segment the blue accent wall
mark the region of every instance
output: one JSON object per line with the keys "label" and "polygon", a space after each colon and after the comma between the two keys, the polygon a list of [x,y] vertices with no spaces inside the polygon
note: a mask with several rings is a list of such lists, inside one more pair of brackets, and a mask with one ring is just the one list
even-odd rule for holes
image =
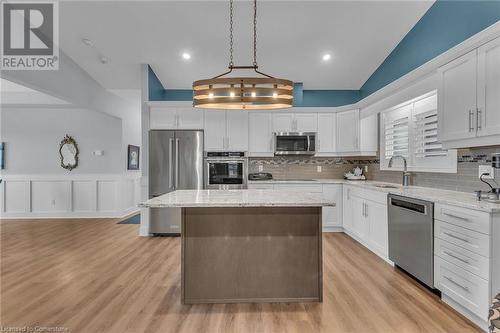
{"label": "blue accent wall", "polygon": [[346,105],[355,103],[360,100],[360,90],[303,90],[303,103],[299,106],[310,107],[332,107]]}
{"label": "blue accent wall", "polygon": [[361,98],[368,96],[441,54],[491,25],[500,20],[500,1],[471,0],[461,1],[437,0],[370,77],[361,88]]}
{"label": "blue accent wall", "polygon": [[149,65],[148,67],[148,79],[149,97],[149,101],[192,101],[192,90],[186,89],[165,89],[155,73]]}

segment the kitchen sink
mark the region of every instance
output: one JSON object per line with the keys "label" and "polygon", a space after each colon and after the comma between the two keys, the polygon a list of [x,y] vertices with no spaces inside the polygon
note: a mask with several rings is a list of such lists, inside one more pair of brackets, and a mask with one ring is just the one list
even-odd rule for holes
{"label": "kitchen sink", "polygon": [[376,184],[373,186],[380,188],[395,189],[400,187],[401,186],[386,184]]}

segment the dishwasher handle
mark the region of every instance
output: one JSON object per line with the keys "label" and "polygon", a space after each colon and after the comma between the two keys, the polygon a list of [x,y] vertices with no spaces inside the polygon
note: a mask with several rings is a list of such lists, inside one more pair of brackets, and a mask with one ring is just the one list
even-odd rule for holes
{"label": "dishwasher handle", "polygon": [[413,202],[399,199],[394,197],[390,197],[389,202],[390,206],[395,207],[406,210],[411,211],[418,214],[427,215],[428,211],[428,208],[426,204]]}

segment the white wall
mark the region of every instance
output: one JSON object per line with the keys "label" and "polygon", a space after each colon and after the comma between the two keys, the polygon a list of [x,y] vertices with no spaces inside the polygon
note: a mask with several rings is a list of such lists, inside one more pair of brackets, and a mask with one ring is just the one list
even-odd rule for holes
{"label": "white wall", "polygon": [[[129,116],[123,120],[102,112],[64,107],[19,107],[2,105],[0,112],[0,141],[6,142],[5,157],[5,169],[1,171],[0,214],[1,218],[43,218],[66,217],[121,217],[137,210],[137,204],[140,200],[140,171],[126,172],[127,164],[127,144],[140,144],[140,124],[135,118],[140,119],[140,110],[135,114],[131,108]],[[66,134],[73,136],[77,142],[80,151],[78,167],[71,171],[61,168],[58,149],[60,142]],[[91,155],[94,150],[104,150],[104,156]]]}
{"label": "white wall", "polygon": [[[74,174],[97,173],[121,173],[126,166],[126,158],[123,154],[122,139],[122,120],[118,118],[102,113],[88,110],[61,108],[17,108],[2,107],[1,112],[2,121],[0,135],[0,140],[6,143],[5,158],[5,169],[1,172],[6,175],[13,174]],[[67,133],[74,137],[80,150],[78,167],[72,171],[68,171],[60,166],[59,149],[60,142]],[[93,156],[92,152],[96,150],[104,150],[104,156]]]}

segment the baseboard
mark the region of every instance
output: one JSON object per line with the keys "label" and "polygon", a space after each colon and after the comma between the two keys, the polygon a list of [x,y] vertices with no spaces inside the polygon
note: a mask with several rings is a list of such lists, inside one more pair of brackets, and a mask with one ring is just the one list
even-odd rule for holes
{"label": "baseboard", "polygon": [[339,226],[323,226],[322,228],[322,232],[324,233],[328,233],[333,232],[333,233],[344,232],[343,227]]}
{"label": "baseboard", "polygon": [[471,312],[463,306],[444,294],[442,294],[441,300],[470,321],[486,332],[490,331],[489,330],[488,326],[489,326],[488,322],[482,319],[475,314]]}

